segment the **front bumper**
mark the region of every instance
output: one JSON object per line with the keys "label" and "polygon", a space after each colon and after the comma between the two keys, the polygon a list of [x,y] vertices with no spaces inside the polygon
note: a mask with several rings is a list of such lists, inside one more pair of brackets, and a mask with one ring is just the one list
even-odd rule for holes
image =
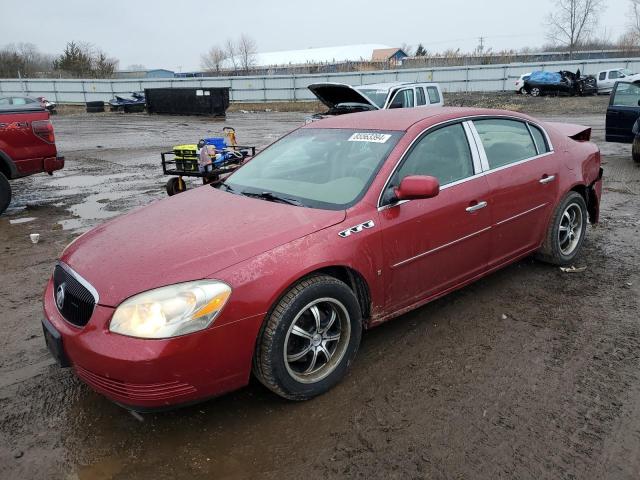
{"label": "front bumper", "polygon": [[128,337],[109,332],[108,325],[113,313],[113,308],[97,305],[89,322],[85,327],[80,328],[70,324],[61,316],[55,304],[52,280],[45,290],[44,311],[47,320],[61,336],[63,353],[77,376],[95,390],[115,402],[135,410],[164,409],[209,398],[240,388],[248,383],[256,335],[264,315],[257,315],[243,320],[212,327],[197,333],[166,340],[151,340]]}

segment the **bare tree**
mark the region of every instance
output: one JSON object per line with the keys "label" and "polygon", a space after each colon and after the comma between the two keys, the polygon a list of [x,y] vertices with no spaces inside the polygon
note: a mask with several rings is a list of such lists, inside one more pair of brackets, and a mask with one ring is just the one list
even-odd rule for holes
{"label": "bare tree", "polygon": [[630,0],[631,5],[630,8],[630,13],[629,32],[633,34],[637,38],[635,39],[640,39],[640,0]]}
{"label": "bare tree", "polygon": [[598,18],[605,5],[604,0],[557,0],[557,11],[547,16],[548,38],[552,43],[564,45],[569,49],[571,55],[579,45],[591,35],[598,22]]}
{"label": "bare tree", "polygon": [[206,54],[201,55],[201,66],[209,72],[214,72],[219,75],[223,63],[227,56],[227,52],[223,49],[218,46],[213,46]]}
{"label": "bare tree", "polygon": [[224,50],[228,59],[230,60],[234,73],[238,72],[238,64],[239,59],[237,56],[238,52],[238,48],[234,40],[230,38],[228,38],[225,43]]}
{"label": "bare tree", "polygon": [[250,69],[254,67],[256,63],[256,59],[257,47],[255,40],[247,35],[246,34],[242,34],[239,39],[237,45],[240,64],[241,67],[245,73],[248,73]]}

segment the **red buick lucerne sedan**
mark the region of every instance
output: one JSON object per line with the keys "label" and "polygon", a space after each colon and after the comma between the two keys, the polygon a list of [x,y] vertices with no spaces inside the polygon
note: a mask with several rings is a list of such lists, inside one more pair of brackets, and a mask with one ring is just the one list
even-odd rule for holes
{"label": "red buick lucerne sedan", "polygon": [[107,398],[134,410],[166,408],[202,400],[246,385],[252,373],[273,392],[291,400],[305,400],[327,391],[342,379],[356,355],[363,331],[462,287],[531,253],[556,266],[571,263],[581,249],[589,223],[598,221],[602,174],[599,149],[589,141],[590,128],[541,122],[523,114],[494,110],[443,108],[365,112],[325,119],[297,129],[262,151],[218,185],[206,185],[125,214],[84,234],[67,247],[55,267],[44,296],[44,332],[48,346],[61,365],[70,366],[81,379]]}

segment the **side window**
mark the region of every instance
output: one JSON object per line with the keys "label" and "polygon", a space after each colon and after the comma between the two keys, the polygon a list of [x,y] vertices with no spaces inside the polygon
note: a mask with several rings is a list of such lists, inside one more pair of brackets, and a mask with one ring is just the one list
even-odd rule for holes
{"label": "side window", "polygon": [[416,106],[421,106],[426,104],[426,102],[424,90],[422,87],[416,87]]}
{"label": "side window", "polygon": [[389,106],[388,109],[401,108],[412,108],[414,105],[414,96],[413,89],[404,89],[397,92],[393,100]]}
{"label": "side window", "polygon": [[431,104],[435,104],[440,103],[440,96],[437,88],[435,87],[427,87],[427,90],[429,98],[429,103]]}
{"label": "side window", "polygon": [[485,150],[490,168],[494,169],[529,158],[533,157],[537,155],[537,151],[532,138],[526,125],[522,121],[499,119],[488,119],[486,120],[474,120],[474,124],[480,137]]}
{"label": "side window", "polygon": [[538,152],[538,154],[542,154],[547,153],[550,151],[546,138],[542,131],[537,127],[535,125],[529,124],[530,129]]}
{"label": "side window", "polygon": [[613,70],[609,72],[609,79],[618,79],[620,75],[619,76],[619,71],[615,70]]}
{"label": "side window", "polygon": [[26,99],[19,97],[14,97],[13,100],[13,105],[24,105],[27,103]]}
{"label": "side window", "polygon": [[2,98],[0,98],[0,105],[9,105],[10,103],[10,99],[6,97]]}
{"label": "side window", "polygon": [[621,106],[638,107],[640,104],[640,86],[633,83],[618,82],[613,99],[611,104],[615,106]]}
{"label": "side window", "polygon": [[606,72],[600,72],[598,79],[601,80],[601,81],[606,79]]}
{"label": "side window", "polygon": [[426,175],[436,177],[442,186],[474,175],[472,156],[464,129],[460,123],[443,127],[426,135],[415,144],[394,176],[392,184],[397,186],[404,177],[414,175]]}

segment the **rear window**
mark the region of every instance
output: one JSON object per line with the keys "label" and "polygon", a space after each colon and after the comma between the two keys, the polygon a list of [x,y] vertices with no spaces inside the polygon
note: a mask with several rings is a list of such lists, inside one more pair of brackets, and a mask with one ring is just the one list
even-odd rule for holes
{"label": "rear window", "polygon": [[436,104],[440,102],[440,96],[437,88],[435,87],[427,87],[428,97],[429,95],[429,100],[431,104]]}
{"label": "rear window", "polygon": [[516,120],[494,119],[488,119],[486,120],[474,120],[474,124],[480,137],[486,153],[490,168],[494,169],[529,158],[537,156],[537,151],[531,135],[525,123]]}

